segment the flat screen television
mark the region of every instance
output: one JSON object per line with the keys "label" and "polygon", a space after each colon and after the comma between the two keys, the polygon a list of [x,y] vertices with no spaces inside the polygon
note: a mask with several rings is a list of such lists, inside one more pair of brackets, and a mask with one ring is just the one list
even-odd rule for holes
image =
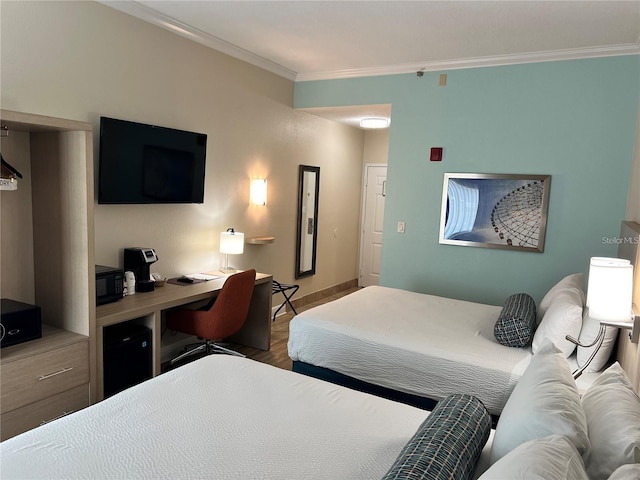
{"label": "flat screen television", "polygon": [[203,203],[207,135],[203,134],[105,117],[100,118],[99,176],[98,174],[98,204],[195,203]]}

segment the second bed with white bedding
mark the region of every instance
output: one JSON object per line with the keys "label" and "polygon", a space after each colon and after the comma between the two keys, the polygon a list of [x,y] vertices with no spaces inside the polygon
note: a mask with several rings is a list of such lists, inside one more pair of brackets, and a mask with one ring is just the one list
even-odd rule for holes
{"label": "second bed with white bedding", "polygon": [[382,478],[405,444],[428,415],[425,411],[351,390],[250,360],[225,355],[212,355],[166,373],[73,414],[0,443],[0,477],[4,479],[132,479],[136,478],[165,479],[342,479],[349,480]]}
{"label": "second bed with white bedding", "polygon": [[291,321],[288,348],[292,360],[328,369],[353,378],[406,393],[437,400],[454,393],[466,393],[478,397],[492,414],[499,414],[518,380],[530,362],[532,354],[530,347],[516,348],[503,346],[494,339],[493,328],[502,307],[476,303],[379,286],[370,286],[334,301],[302,312]]}

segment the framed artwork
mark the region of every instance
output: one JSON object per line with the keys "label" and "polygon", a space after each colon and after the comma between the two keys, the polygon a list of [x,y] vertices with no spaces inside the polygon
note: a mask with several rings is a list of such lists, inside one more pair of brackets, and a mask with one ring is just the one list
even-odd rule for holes
{"label": "framed artwork", "polygon": [[551,175],[488,174],[459,173],[444,173],[439,242],[443,244],[540,252],[544,251],[544,245]]}

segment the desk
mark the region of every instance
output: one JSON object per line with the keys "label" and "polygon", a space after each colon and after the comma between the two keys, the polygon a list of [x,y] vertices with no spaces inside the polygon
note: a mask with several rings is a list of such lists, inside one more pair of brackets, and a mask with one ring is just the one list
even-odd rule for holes
{"label": "desk", "polygon": [[[138,293],[126,297],[119,301],[99,306],[96,310],[97,344],[97,379],[96,398],[98,402],[104,398],[103,341],[103,329],[107,326],[139,318],[142,324],[151,329],[153,360],[153,376],[160,374],[161,364],[161,323],[163,311],[190,303],[208,299],[221,289],[228,275],[216,273],[220,278],[195,284],[179,285],[167,284],[157,288],[152,292]],[[236,343],[264,350],[270,350],[271,318],[272,275],[257,272],[255,286],[247,319],[242,329],[229,339]]]}

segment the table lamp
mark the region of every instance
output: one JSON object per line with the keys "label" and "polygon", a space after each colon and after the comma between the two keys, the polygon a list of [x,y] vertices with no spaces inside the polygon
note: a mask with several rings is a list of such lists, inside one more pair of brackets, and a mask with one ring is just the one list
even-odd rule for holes
{"label": "table lamp", "polygon": [[228,228],[225,232],[221,232],[220,239],[220,252],[225,254],[225,266],[220,271],[224,273],[231,273],[236,272],[236,269],[229,267],[229,254],[242,254],[244,249],[244,233],[237,232],[232,228]]}

